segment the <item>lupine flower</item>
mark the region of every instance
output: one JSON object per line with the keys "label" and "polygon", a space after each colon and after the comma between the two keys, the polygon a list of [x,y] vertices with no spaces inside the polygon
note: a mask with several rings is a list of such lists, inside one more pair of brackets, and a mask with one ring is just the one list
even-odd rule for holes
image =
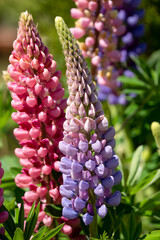
{"label": "lupine flower", "polygon": [[78,8],[71,8],[71,16],[76,19],[78,19],[75,24],[76,26],[75,28],[71,28],[71,32],[76,39],[80,39],[81,37],[85,36],[85,42],[80,42],[79,44],[81,49],[84,56],[91,58],[91,73],[97,82],[99,89],[98,97],[101,101],[108,99],[108,102],[112,104],[126,104],[125,96],[118,93],[118,89],[121,85],[117,82],[117,78],[119,75],[119,71],[117,68],[117,63],[120,62],[121,56],[121,51],[118,50],[117,42],[117,37],[121,36],[125,31],[125,26],[122,25],[122,20],[118,18],[117,12],[114,8],[119,6],[123,1],[107,0],[109,1],[103,0],[98,1],[88,0],[74,0]]}
{"label": "lupine flower", "polygon": [[[8,212],[6,211],[2,211],[4,212],[0,212],[0,224],[5,223],[8,218]],[[0,188],[0,207],[2,206],[4,201],[3,194],[3,188]],[[2,167],[1,162],[0,163],[0,183],[1,185],[1,180],[4,174],[4,171]],[[6,228],[2,227],[0,229],[0,234],[4,235],[5,231],[5,229]]]}
{"label": "lupine flower", "polygon": [[112,187],[120,182],[122,177],[121,172],[115,170],[119,163],[119,160],[113,149],[115,145],[114,134],[115,136],[115,131],[113,127],[108,127],[108,123],[107,119],[104,115],[100,101],[98,99],[95,85],[93,82],[85,60],[79,47],[76,41],[65,24],[61,17],[56,17],[56,26],[64,52],[67,69],[66,73],[69,92],[69,98],[67,101],[68,106],[66,110],[66,120],[63,125],[64,129],[64,135],[63,140],[59,142],[60,151],[66,156],[61,158],[59,169],[63,174],[63,185],[60,186],[60,192],[62,196],[63,216],[68,219],[75,219],[81,212],[83,215],[83,220],[86,225],[90,224],[93,220],[95,212],[95,208],[100,217],[104,217],[107,213],[107,205],[116,206],[120,203],[121,195],[119,191],[112,193]]}
{"label": "lupine flower", "polygon": [[[123,0],[123,4],[119,7],[118,14],[119,19],[123,21],[126,27],[126,30],[124,34],[120,39],[121,43],[121,61],[122,65],[127,63],[127,66],[134,66],[132,61],[128,58],[132,56],[137,56],[141,54],[145,51],[146,47],[146,44],[140,42],[140,38],[143,36],[144,32],[144,25],[139,23],[141,18],[144,16],[144,11],[143,9],[139,9],[139,5],[141,1],[141,0],[134,1],[130,0]],[[129,77],[133,77],[133,73],[129,70],[124,67],[124,74]]]}
{"label": "lupine flower", "polygon": [[[15,155],[20,159],[20,163],[23,168],[21,173],[16,176],[15,181],[17,186],[23,188],[29,188],[29,191],[26,191],[23,198],[24,202],[25,216],[27,216],[33,203],[41,201],[38,223],[43,222],[46,226],[50,226],[52,222],[52,218],[44,213],[45,205],[49,203],[60,204],[61,198],[59,191],[59,187],[52,173],[55,171],[59,172],[59,157],[61,154],[58,148],[59,141],[62,139],[63,133],[62,131],[64,119],[64,110],[66,106],[66,101],[63,99],[64,91],[59,81],[61,76],[61,72],[56,70],[56,62],[53,58],[48,49],[43,43],[33,22],[32,16],[26,11],[20,17],[17,39],[14,41],[13,46],[14,50],[9,58],[10,64],[8,67],[8,71],[13,81],[8,82],[8,87],[12,94],[12,105],[17,111],[12,114],[12,118],[20,126],[14,129],[14,134],[22,148],[15,148]],[[58,181],[60,184],[61,180],[61,176]]]}

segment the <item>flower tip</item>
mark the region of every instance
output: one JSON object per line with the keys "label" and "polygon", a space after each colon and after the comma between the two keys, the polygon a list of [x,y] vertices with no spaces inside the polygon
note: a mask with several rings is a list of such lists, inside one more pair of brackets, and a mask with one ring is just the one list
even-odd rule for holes
{"label": "flower tip", "polygon": [[29,23],[32,19],[33,20],[31,13],[30,15],[29,12],[27,10],[26,11],[21,13],[20,18],[20,20],[24,20],[25,22],[29,21]]}
{"label": "flower tip", "polygon": [[63,22],[63,18],[59,16],[58,15],[55,19],[55,23],[56,27],[60,27],[58,26]]}
{"label": "flower tip", "polygon": [[154,133],[158,132],[156,131],[160,129],[160,124],[157,122],[152,122],[151,127],[152,132]]}

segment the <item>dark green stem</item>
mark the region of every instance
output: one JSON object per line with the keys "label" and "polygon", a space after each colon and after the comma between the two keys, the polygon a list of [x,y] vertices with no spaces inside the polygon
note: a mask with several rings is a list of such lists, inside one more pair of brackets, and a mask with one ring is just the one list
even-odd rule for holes
{"label": "dark green stem", "polygon": [[90,201],[92,205],[94,212],[94,217],[92,222],[89,226],[89,229],[90,237],[96,238],[97,236],[98,231],[97,220],[97,211],[95,207],[95,203],[96,199],[95,201],[95,196],[92,190],[91,190],[89,194],[90,196]]}

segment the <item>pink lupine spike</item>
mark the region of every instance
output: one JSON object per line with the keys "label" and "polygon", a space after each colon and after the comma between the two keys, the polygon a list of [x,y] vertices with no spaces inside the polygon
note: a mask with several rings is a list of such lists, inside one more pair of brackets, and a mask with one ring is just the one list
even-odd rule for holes
{"label": "pink lupine spike", "polygon": [[[26,11],[20,17],[19,26],[16,39],[13,44],[14,50],[9,58],[10,64],[8,67],[8,72],[13,81],[8,83],[8,87],[12,94],[12,105],[17,111],[12,114],[13,120],[17,122],[19,126],[14,130],[14,134],[22,147],[15,149],[15,154],[20,160],[22,167],[22,172],[16,176],[15,181],[17,186],[23,188],[29,187],[30,191],[25,192],[23,199],[24,199],[25,217],[27,217],[32,204],[41,201],[40,211],[38,221],[38,225],[41,221],[48,226],[50,226],[52,222],[52,218],[46,215],[44,211],[45,206],[50,203],[59,204],[61,198],[59,192],[59,188],[54,180],[54,176],[52,174],[52,169],[59,171],[59,159],[61,155],[58,149],[58,143],[62,138],[62,134],[64,118],[64,111],[66,104],[65,98],[63,100],[64,90],[59,81],[61,76],[61,72],[56,70],[57,65],[53,57],[49,52],[48,48],[44,46],[36,28],[33,22],[32,16]],[[54,185],[50,185],[50,180],[54,181]],[[3,174],[0,170],[0,176]],[[50,194],[49,199],[47,196]]]}

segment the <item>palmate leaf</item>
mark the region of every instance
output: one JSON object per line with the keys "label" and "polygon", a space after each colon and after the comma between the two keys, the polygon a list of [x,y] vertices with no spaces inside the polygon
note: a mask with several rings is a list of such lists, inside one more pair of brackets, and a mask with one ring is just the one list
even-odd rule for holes
{"label": "palmate leaf", "polygon": [[153,171],[146,176],[134,187],[130,190],[130,194],[133,195],[135,194],[141,190],[146,188],[152,184],[159,179],[160,179],[160,169]]}
{"label": "palmate leaf", "polygon": [[126,226],[122,220],[121,223],[121,229],[123,236],[125,240],[129,240],[129,235],[128,230]]}
{"label": "palmate leaf", "polygon": [[129,240],[135,240],[133,239],[136,229],[136,220],[134,212],[132,211],[131,215],[130,213],[129,224]]}
{"label": "palmate leaf", "polygon": [[43,227],[39,229],[38,233],[37,233],[33,236],[32,240],[41,240],[45,233],[47,229],[46,225],[45,227],[44,225]]}
{"label": "palmate leaf", "polygon": [[7,203],[5,206],[8,211],[15,209],[15,199],[16,201],[15,197],[11,202]]}
{"label": "palmate leaf", "polygon": [[146,199],[141,202],[140,201],[139,207],[141,212],[144,212],[145,210],[152,209],[154,206],[154,202],[159,201],[160,203],[160,191],[156,193],[149,198]]}
{"label": "palmate leaf", "polygon": [[[140,79],[152,85],[153,85],[152,80],[152,76],[151,69],[153,69],[149,67],[146,63],[146,61],[139,58],[131,57],[132,59],[135,63],[138,70],[141,75],[141,78]],[[135,74],[137,75],[136,72]]]}
{"label": "palmate leaf", "polygon": [[156,64],[160,59],[160,50],[153,52],[150,56],[147,61],[147,63],[150,67],[154,67]]}
{"label": "palmate leaf", "polygon": [[19,228],[17,228],[14,234],[13,240],[23,240],[24,239],[23,236],[23,231]]}
{"label": "palmate leaf", "polygon": [[51,230],[46,233],[44,237],[41,238],[41,240],[47,240],[51,239],[58,234],[60,230],[61,230],[65,223],[62,224]]}
{"label": "palmate leaf", "polygon": [[125,240],[136,240],[140,234],[142,230],[142,224],[140,220],[138,223],[137,225],[137,223],[135,215],[136,214],[132,211],[130,215],[126,216],[127,218],[125,220],[121,221],[121,229],[123,236]]}
{"label": "palmate leaf", "polygon": [[139,146],[136,150],[132,158],[131,164],[130,167],[129,175],[127,180],[127,184],[128,186],[132,186],[136,181],[136,175],[137,177],[136,173],[138,172],[139,165],[142,157],[143,147],[144,146]]}
{"label": "palmate leaf", "polygon": [[155,67],[154,78],[155,85],[159,86],[160,82],[160,61],[158,62],[157,63]]}
{"label": "palmate leaf", "polygon": [[[140,89],[142,90],[138,89],[130,89],[126,88],[122,90],[122,93],[127,94],[133,94],[133,93],[137,95],[141,95],[141,97],[144,92],[144,90]],[[133,96],[132,99],[133,101]],[[127,95],[127,97],[128,97],[128,96]]]}
{"label": "palmate leaf", "polygon": [[145,238],[142,239],[144,240],[159,240],[160,238],[160,230],[156,230],[154,231],[153,231],[147,234]]}
{"label": "palmate leaf", "polygon": [[118,81],[122,82],[124,87],[125,88],[138,89],[136,90],[145,89],[149,89],[150,87],[151,86],[147,83],[145,83],[136,77],[131,77],[131,78],[124,76],[120,76],[118,79]]}
{"label": "palmate leaf", "polygon": [[24,235],[24,240],[29,240],[31,236],[32,235],[36,225],[38,217],[40,204],[39,202],[37,206],[35,209],[35,204],[34,202],[30,211],[26,220],[26,223]]}
{"label": "palmate leaf", "polygon": [[22,200],[21,205],[21,206],[19,210],[18,222],[18,226],[22,231],[24,227],[24,204]]}

